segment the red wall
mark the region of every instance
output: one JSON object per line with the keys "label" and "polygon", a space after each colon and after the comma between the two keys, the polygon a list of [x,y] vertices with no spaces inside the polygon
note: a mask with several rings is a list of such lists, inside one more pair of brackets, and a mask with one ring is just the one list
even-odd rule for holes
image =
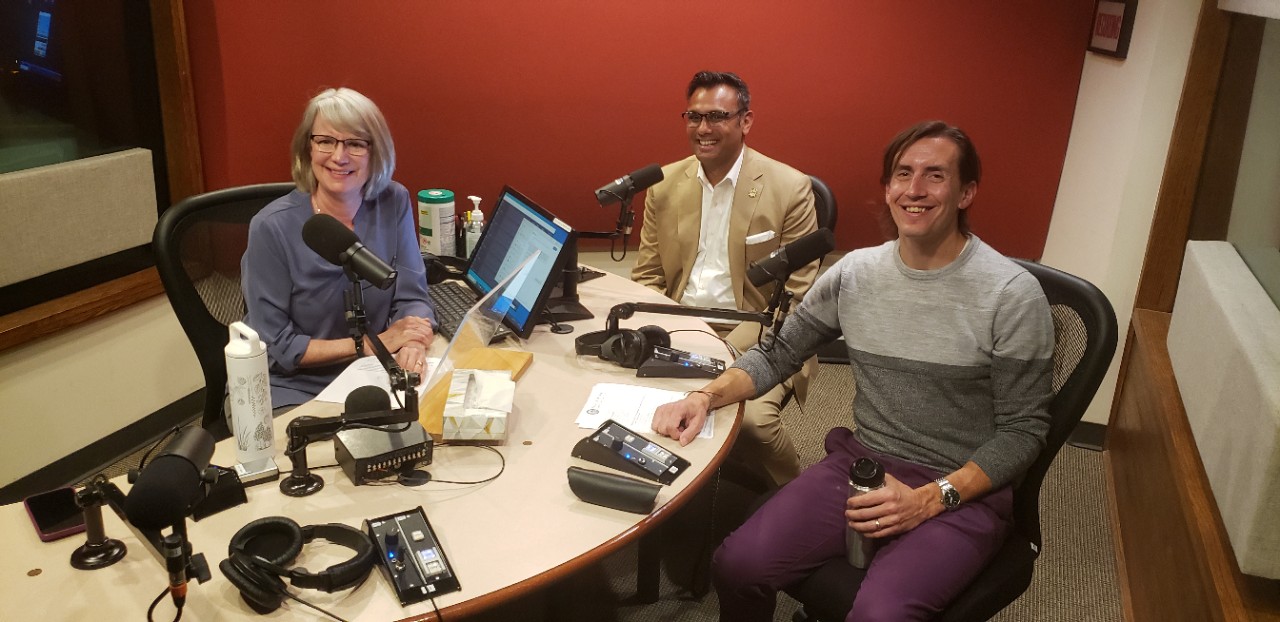
{"label": "red wall", "polygon": [[680,1],[481,0],[309,1],[185,0],[207,189],[288,179],[288,143],[306,100],[324,86],[353,86],[379,103],[391,126],[398,150],[397,179],[412,191],[439,186],[492,200],[505,182],[521,190],[581,230],[611,229],[617,210],[596,207],[591,191],[608,181],[651,162],[666,163],[690,154],[681,119],[686,81],[700,68],[739,72],[751,85],[756,123],[747,142],[760,151],[828,181],[840,203],[839,247],[849,249],[881,242],[876,215],[884,194],[878,184],[881,149],[897,131],[923,118],[943,118],[969,131],[983,157],[985,178],[970,216],[975,232],[1004,252],[1027,258],[1041,255],[1060,176],[1082,67],[1093,2],[919,2],[880,0],[688,2]]}

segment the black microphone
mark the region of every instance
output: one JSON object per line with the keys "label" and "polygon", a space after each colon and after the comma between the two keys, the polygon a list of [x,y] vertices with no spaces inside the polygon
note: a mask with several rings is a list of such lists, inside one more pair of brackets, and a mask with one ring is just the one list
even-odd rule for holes
{"label": "black microphone", "polygon": [[618,178],[595,191],[596,197],[601,207],[620,202],[663,180],[664,176],[661,167],[657,164],[650,164],[625,176]]}
{"label": "black microphone", "polygon": [[208,431],[198,427],[188,427],[179,432],[163,451],[149,462],[139,475],[125,501],[125,514],[131,524],[140,529],[153,531],[173,526],[184,520],[194,505],[202,499],[204,492],[202,474],[209,465],[214,449],[214,438]]}
{"label": "black microphone", "polygon": [[388,425],[406,423],[417,421],[412,412],[405,409],[392,410],[391,406],[390,397],[386,391],[379,387],[370,385],[357,388],[347,395],[344,405],[344,412],[341,417],[343,424]]}
{"label": "black microphone", "polygon": [[316,214],[307,220],[302,229],[302,236],[306,245],[327,261],[333,264],[349,268],[357,275],[380,289],[388,289],[393,283],[397,275],[396,271],[361,243],[356,234],[330,215],[324,214]]}
{"label": "black microphone", "polygon": [[177,534],[172,534],[164,538],[163,543],[165,564],[169,575],[169,590],[175,605],[177,609],[181,610],[185,603],[187,588],[186,565],[183,537]]}
{"label": "black microphone", "polygon": [[381,411],[390,410],[390,397],[386,391],[379,387],[370,385],[357,388],[347,395],[344,405],[344,416]]}
{"label": "black microphone", "polygon": [[754,286],[759,287],[771,281],[781,281],[786,279],[790,274],[813,261],[820,259],[834,249],[834,239],[831,231],[824,228],[810,233],[775,251],[766,258],[750,264],[747,271],[747,278]]}

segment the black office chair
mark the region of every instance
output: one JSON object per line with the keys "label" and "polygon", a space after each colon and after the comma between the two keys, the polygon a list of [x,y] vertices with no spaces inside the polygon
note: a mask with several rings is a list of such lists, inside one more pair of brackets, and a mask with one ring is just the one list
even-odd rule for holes
{"label": "black office chair", "polygon": [[252,217],[270,202],[290,192],[295,186],[291,183],[271,183],[219,190],[190,197],[171,207],[160,216],[153,237],[153,247],[160,279],[176,315],[195,351],[205,378],[205,395],[202,426],[223,438],[228,434],[223,410],[227,379],[224,348],[228,341],[228,325],[245,317],[245,304],[240,285],[240,261],[247,245],[248,225]]}
{"label": "black office chair", "polygon": [[[1117,344],[1117,323],[1113,309],[1103,293],[1087,281],[1049,267],[1015,259],[1039,280],[1050,304],[1055,328],[1055,345],[1053,357],[1053,398],[1049,406],[1051,424],[1045,447],[1014,491],[1013,528],[1006,542],[987,566],[938,619],[944,622],[986,621],[1019,597],[1029,585],[1042,542],[1039,515],[1039,492],[1046,472],[1091,401],[1112,359]],[[827,563],[803,581],[784,590],[804,606],[794,617],[795,621],[834,622],[845,620],[865,573],[854,568],[840,558]]]}
{"label": "black office chair", "polygon": [[[834,232],[838,217],[837,202],[830,188],[820,178],[810,175],[815,200],[818,228],[825,228]],[[842,338],[834,341],[820,349],[817,354],[820,363],[848,364],[848,359],[845,344]],[[821,260],[818,266],[822,266]]]}
{"label": "black office chair", "polygon": [[820,178],[810,175],[815,201],[815,206],[817,214],[817,223],[819,228],[825,228],[834,232],[838,217],[838,212],[836,200],[831,190]]}

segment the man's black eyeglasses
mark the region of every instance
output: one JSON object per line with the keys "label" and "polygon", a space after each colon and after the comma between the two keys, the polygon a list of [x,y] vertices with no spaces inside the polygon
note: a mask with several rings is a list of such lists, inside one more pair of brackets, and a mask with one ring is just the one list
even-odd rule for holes
{"label": "man's black eyeglasses", "polygon": [[692,111],[686,111],[680,114],[690,127],[695,127],[701,124],[704,120],[710,125],[717,125],[722,124],[730,119],[740,115],[745,112],[745,108],[734,112],[714,111],[703,113]]}

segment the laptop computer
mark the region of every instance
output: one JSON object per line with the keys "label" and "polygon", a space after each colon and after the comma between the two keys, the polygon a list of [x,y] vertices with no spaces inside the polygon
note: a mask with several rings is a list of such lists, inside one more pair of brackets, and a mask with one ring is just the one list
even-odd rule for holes
{"label": "laptop computer", "polygon": [[430,291],[440,325],[439,332],[453,340],[463,316],[480,297],[490,292],[507,277],[511,276],[536,250],[536,257],[511,297],[511,305],[502,318],[502,326],[522,339],[527,338],[540,319],[551,291],[558,284],[563,264],[576,241],[576,234],[572,228],[526,196],[507,186],[503,190],[492,210],[485,229],[475,245],[461,281],[449,281],[431,286]]}

